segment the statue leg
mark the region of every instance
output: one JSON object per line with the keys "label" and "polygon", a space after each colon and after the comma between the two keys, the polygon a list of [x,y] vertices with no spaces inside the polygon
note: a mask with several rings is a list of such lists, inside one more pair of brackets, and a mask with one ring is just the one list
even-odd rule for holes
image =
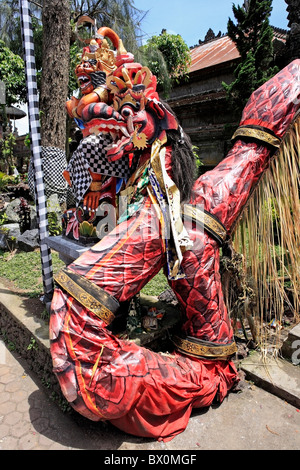
{"label": "statue leg", "polygon": [[[268,167],[270,160],[298,113],[300,100],[299,76],[300,60],[295,60],[252,94],[243,112],[241,123],[235,134],[235,142],[227,157],[215,168],[201,176],[195,183],[194,194],[191,204],[207,211],[216,217],[224,226],[229,235],[257,184]],[[182,265],[186,275],[186,279],[174,281],[171,285],[182,307],[183,314],[182,335],[217,344],[230,344],[232,340],[232,332],[223,297],[219,269],[219,244],[207,233],[193,227],[191,234],[195,249],[185,252]]]}
{"label": "statue leg", "polygon": [[[184,254],[182,266],[187,277],[170,283],[172,288],[176,295],[182,310],[182,329],[183,335],[219,344],[231,344],[233,340],[233,334],[227,310],[225,306],[219,269],[220,255],[220,244],[196,224],[189,232],[194,245],[193,249]],[[261,145],[239,141],[235,145],[229,155],[213,170],[206,173],[197,180],[194,189],[194,197],[190,204],[205,210],[218,217],[228,232],[240,214],[261,175],[265,170],[270,157],[270,150]],[[187,227],[191,223],[187,221]]]}
{"label": "statue leg", "polygon": [[69,265],[69,269],[84,277],[120,302],[128,301],[135,295],[157,274],[164,264],[165,258],[164,248],[160,232],[160,223],[149,197],[145,197],[143,204],[134,216],[119,225],[98,243],[71,264]]}

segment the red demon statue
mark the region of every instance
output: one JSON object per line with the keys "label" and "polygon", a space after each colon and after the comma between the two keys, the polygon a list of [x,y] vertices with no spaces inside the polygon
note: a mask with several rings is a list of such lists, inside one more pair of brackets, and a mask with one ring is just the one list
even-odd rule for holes
{"label": "red demon statue", "polygon": [[[96,135],[90,133],[82,119],[82,112],[87,105],[94,104],[101,102],[107,103],[113,100],[106,84],[106,78],[116,70],[118,65],[133,62],[133,55],[126,51],[121,40],[114,31],[106,27],[102,27],[97,32],[96,39],[86,40],[87,44],[83,50],[81,61],[76,67],[75,71],[82,95],[80,99],[73,96],[66,104],[66,109],[70,117],[74,118],[84,137],[73,154],[67,168],[64,172],[64,176],[70,186],[76,202],[76,210],[67,211],[64,219],[67,236],[76,240],[80,240],[81,226],[90,226],[95,233],[95,228],[100,219],[96,217],[96,211],[101,201],[106,201],[115,207],[116,199],[116,194],[120,188],[124,179],[130,174],[127,160],[117,163],[109,162],[106,158],[106,148],[112,141],[110,133],[102,131]],[[107,38],[111,41],[116,51],[110,50]],[[93,21],[89,18],[83,17],[83,20]]]}
{"label": "red demon statue", "polygon": [[[300,60],[294,61],[253,94],[245,108],[240,125],[234,135],[232,148],[226,158],[215,168],[194,181],[194,158],[190,142],[170,109],[160,100],[156,90],[156,80],[147,67],[126,60],[119,62],[106,77],[107,100],[87,99],[80,112],[87,138],[99,137],[106,131],[110,141],[103,152],[97,149],[98,141],[94,141],[93,152],[102,175],[105,164],[114,166],[122,172],[124,212],[120,211],[118,224],[112,231],[79,258],[55,276],[57,286],[53,296],[50,326],[51,351],[54,369],[65,397],[75,410],[94,421],[106,420],[125,432],[140,436],[169,440],[186,428],[192,409],[208,406],[214,402],[221,402],[238,381],[238,374],[231,359],[236,350],[231,323],[224,303],[219,268],[220,248],[227,243],[233,226],[299,110],[300,86]],[[174,353],[157,353],[115,336],[111,326],[120,304],[136,295],[163,267],[181,308],[181,330],[174,339]]]}

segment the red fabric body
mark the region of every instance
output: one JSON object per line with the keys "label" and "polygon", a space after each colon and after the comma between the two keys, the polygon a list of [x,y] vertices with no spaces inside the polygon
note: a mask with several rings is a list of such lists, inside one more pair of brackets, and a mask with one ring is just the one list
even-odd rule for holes
{"label": "red fabric body", "polygon": [[193,408],[209,406],[217,394],[221,402],[236,379],[236,370],[230,362],[202,360],[181,355],[176,353],[169,356],[152,352],[129,341],[120,340],[111,334],[100,320],[72,299],[67,297],[61,290],[57,288],[53,304],[52,329],[51,351],[54,358],[54,370],[59,380],[62,391],[75,410],[91,420],[108,420],[117,427],[128,433],[140,436],[168,440],[185,429]]}
{"label": "red fabric body", "polygon": [[[190,357],[176,352],[170,356],[152,352],[131,342],[118,339],[107,330],[103,322],[62,290],[57,288],[54,293],[50,323],[51,350],[54,369],[66,398],[77,411],[93,420],[108,420],[124,431],[136,435],[166,440],[170,439],[185,429],[192,409],[210,405],[216,396],[221,402],[237,380],[237,373],[232,361],[210,360]],[[166,259],[159,221],[148,197],[145,197],[142,207],[129,221],[121,224],[100,242],[68,267],[85,277],[121,302],[132,298],[165,265]],[[187,278],[171,282],[182,311],[182,329],[185,334],[204,340],[220,344],[229,344],[233,338],[229,317],[224,303],[219,270],[219,245],[208,234],[195,227],[191,227],[190,236],[194,243],[193,249],[185,252],[182,265]],[[200,177],[195,184],[192,203],[197,204],[216,215],[229,231],[240,214],[252,191],[268,165],[271,153],[264,145],[238,140],[225,159],[213,170]],[[264,112],[272,105],[265,106],[265,95],[276,101],[276,130],[281,137],[292,121],[298,106],[296,98],[299,94],[293,76],[300,71],[300,60],[281,71],[282,77],[269,82],[261,89],[262,103],[260,108],[259,92],[255,96],[255,106],[249,101],[249,119],[258,114],[261,122],[265,120]],[[278,120],[278,99],[281,103],[282,120]]]}

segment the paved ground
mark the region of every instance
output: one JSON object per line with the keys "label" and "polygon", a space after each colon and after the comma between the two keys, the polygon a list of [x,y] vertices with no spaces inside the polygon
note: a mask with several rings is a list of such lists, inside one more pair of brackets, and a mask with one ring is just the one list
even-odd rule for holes
{"label": "paved ground", "polygon": [[[159,455],[171,450],[176,457],[176,451],[187,450],[198,455],[199,450],[300,450],[300,410],[284,401],[247,381],[242,392],[228,395],[222,405],[193,413],[187,429],[167,444],[124,434],[107,423],[93,423],[76,414],[65,414],[48,396],[43,385],[31,373],[22,359],[8,350],[5,344],[0,341],[0,450],[100,450],[113,451],[115,455],[136,455],[136,451],[147,451]],[[111,453],[106,452],[103,457],[99,456],[100,460]]]}

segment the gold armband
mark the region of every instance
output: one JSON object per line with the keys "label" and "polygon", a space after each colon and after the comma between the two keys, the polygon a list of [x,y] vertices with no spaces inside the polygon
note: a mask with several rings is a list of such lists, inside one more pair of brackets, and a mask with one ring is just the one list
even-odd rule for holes
{"label": "gold armband", "polygon": [[228,360],[231,356],[237,352],[237,347],[234,341],[226,345],[210,343],[210,342],[198,340],[197,338],[193,338],[189,337],[184,339],[176,336],[173,336],[173,342],[178,350],[188,355],[196,357],[201,357],[209,359],[224,360]]}
{"label": "gold armband", "polygon": [[240,126],[235,132],[232,138],[232,140],[245,137],[248,138],[253,139],[262,143],[267,144],[276,149],[280,148],[281,141],[272,131],[264,127],[258,126],[244,125],[246,126]]}
{"label": "gold armband", "polygon": [[98,96],[101,102],[103,102],[107,103],[108,99],[108,92],[106,88],[102,87],[99,87],[93,90]]}
{"label": "gold armband", "polygon": [[72,114],[74,118],[80,118],[80,117],[77,113],[77,108],[73,108],[72,110]]}
{"label": "gold armband", "polygon": [[184,207],[184,217],[192,220],[196,223],[200,224],[199,226],[204,228],[220,245],[224,244],[227,238],[227,231],[225,227],[218,219],[215,215],[211,214],[207,211],[206,211],[199,207],[194,206],[190,204],[186,204]]}
{"label": "gold armband", "polygon": [[55,282],[82,305],[93,313],[108,325],[112,322],[119,307],[118,301],[112,296],[107,293],[91,281],[67,268],[62,268],[54,277]]}

